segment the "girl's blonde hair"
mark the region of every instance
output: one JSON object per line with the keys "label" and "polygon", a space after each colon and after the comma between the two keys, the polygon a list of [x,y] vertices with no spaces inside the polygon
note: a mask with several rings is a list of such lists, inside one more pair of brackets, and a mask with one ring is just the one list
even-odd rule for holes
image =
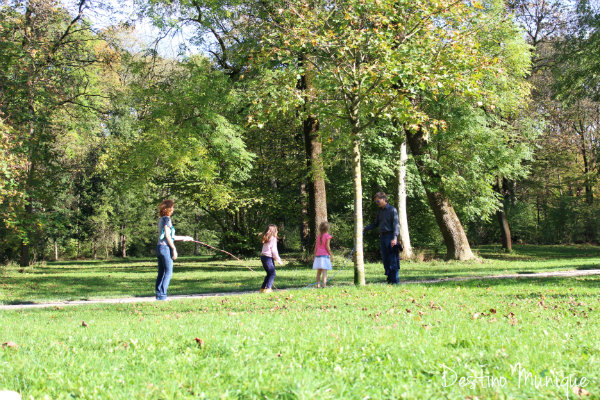
{"label": "girl's blonde hair", "polygon": [[174,201],[172,200],[163,200],[159,206],[158,209],[161,217],[166,216],[170,216],[173,214],[174,208]]}
{"label": "girl's blonde hair", "polygon": [[319,236],[319,241],[321,244],[322,240],[322,236],[323,234],[328,232],[330,227],[329,223],[326,221],[324,221],[320,223],[318,228]]}
{"label": "girl's blonde hair", "polygon": [[263,244],[268,242],[273,236],[277,239],[278,239],[277,235],[278,229],[277,225],[272,224],[271,223],[261,235],[261,240]]}

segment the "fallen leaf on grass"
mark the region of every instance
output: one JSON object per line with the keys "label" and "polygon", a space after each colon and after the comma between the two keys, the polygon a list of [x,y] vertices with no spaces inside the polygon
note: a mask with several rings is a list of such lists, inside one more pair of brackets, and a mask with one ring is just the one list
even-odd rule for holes
{"label": "fallen leaf on grass", "polygon": [[17,348],[18,346],[17,344],[11,341],[7,341],[9,342],[2,343],[2,348]]}
{"label": "fallen leaf on grass", "polygon": [[489,321],[490,323],[497,322],[497,318],[493,317],[495,318],[491,318]]}
{"label": "fallen leaf on grass", "polygon": [[585,389],[577,386],[574,386],[573,388],[573,392],[579,396],[589,396],[591,393]]}
{"label": "fallen leaf on grass", "polygon": [[495,314],[497,312],[496,309],[492,308],[489,310],[491,314]]}
{"label": "fallen leaf on grass", "polygon": [[201,339],[197,337],[194,339],[196,343],[197,343],[199,347],[203,347],[204,343],[205,342]]}
{"label": "fallen leaf on grass", "polygon": [[478,319],[481,314],[478,312],[473,314],[471,319]]}
{"label": "fallen leaf on grass", "polygon": [[84,321],[82,321],[82,327],[88,327],[89,325]]}
{"label": "fallen leaf on grass", "polygon": [[426,330],[432,329],[431,328],[431,326],[429,325],[422,325],[422,327]]}

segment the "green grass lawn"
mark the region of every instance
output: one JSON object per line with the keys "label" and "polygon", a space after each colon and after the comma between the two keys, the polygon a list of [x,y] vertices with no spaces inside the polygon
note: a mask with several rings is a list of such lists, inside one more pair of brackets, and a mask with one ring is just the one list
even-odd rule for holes
{"label": "green grass lawn", "polygon": [[[55,300],[72,300],[153,295],[157,267],[155,258],[101,261],[73,261],[55,262],[23,268],[16,265],[0,266],[0,304],[14,304]],[[402,262],[400,280],[414,280],[466,276],[600,268],[600,246],[515,246],[515,251],[508,254],[502,252],[498,246],[487,246],[476,249],[482,258],[482,262],[460,262],[436,260],[424,262]],[[182,257],[175,262],[174,274],[168,294],[186,294],[257,290],[264,279],[264,272],[257,257],[243,262],[227,259],[213,259],[209,257]],[[283,254],[286,263],[283,267],[277,266],[277,277],[275,282],[276,288],[300,288],[313,282],[315,275],[309,263],[300,262],[299,258]],[[337,272],[331,283],[337,286],[353,285],[353,267],[350,260],[341,272]],[[375,283],[385,281],[381,263],[366,263],[367,283]],[[340,253],[336,258],[334,267],[337,271],[345,263],[347,254]],[[250,271],[246,266],[253,268],[256,272]]]}
{"label": "green grass lawn", "polygon": [[[324,289],[288,290],[265,295],[256,294],[121,305],[96,305],[0,312],[0,342],[14,341],[18,347],[0,347],[0,389],[21,391],[24,399],[362,399],[542,399],[577,398],[572,386],[585,386],[588,399],[600,399],[600,297],[600,277],[590,277],[450,282],[404,286],[369,285],[363,288],[341,286]],[[124,276],[138,273],[151,278],[149,264],[114,264]],[[422,268],[431,268],[436,275],[445,275],[435,263],[410,270],[413,277],[425,275]],[[301,283],[304,274],[282,273],[279,282]],[[222,278],[233,289],[235,283],[254,286],[259,280],[248,275],[247,281]],[[99,285],[96,294],[122,296],[124,287],[110,291],[101,290]],[[224,276],[216,263],[210,277]],[[551,269],[555,267],[536,264],[525,269]],[[178,271],[175,282],[194,271]],[[78,275],[64,264],[65,274]],[[132,278],[132,288],[142,285]],[[179,292],[191,289],[180,284]],[[182,262],[182,268],[195,269]],[[204,282],[203,288],[214,287]]]}

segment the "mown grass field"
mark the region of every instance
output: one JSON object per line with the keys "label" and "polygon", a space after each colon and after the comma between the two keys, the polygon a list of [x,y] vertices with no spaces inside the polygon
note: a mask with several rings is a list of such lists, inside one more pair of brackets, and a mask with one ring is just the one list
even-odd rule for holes
{"label": "mown grass field", "polygon": [[[153,296],[157,267],[155,258],[100,261],[61,261],[21,268],[15,264],[0,267],[0,304],[15,304],[56,300],[72,300],[145,296]],[[600,246],[515,246],[515,251],[509,254],[504,253],[496,246],[486,246],[478,249],[482,262],[448,262],[440,260],[421,262],[402,262],[400,280],[414,280],[466,276],[522,273],[600,268]],[[264,279],[264,272],[257,257],[241,262],[229,259],[214,259],[210,257],[182,257],[175,262],[174,273],[169,290],[169,295],[257,290]],[[315,275],[309,263],[300,261],[297,255],[282,255],[286,265],[277,267],[276,288],[301,288],[313,282]],[[353,267],[351,261],[346,262],[348,253],[340,253],[335,257],[333,286],[353,285]],[[381,263],[366,263],[367,283],[385,282]],[[344,270],[336,272],[345,264]]]}
{"label": "mown grass field", "polygon": [[[251,294],[238,296],[120,305],[97,305],[0,312],[0,341],[13,341],[18,347],[0,348],[0,388],[20,391],[26,399],[264,399],[476,399],[540,399],[577,398],[575,386],[583,387],[588,398],[600,398],[600,359],[599,276],[557,279],[520,279],[400,286],[371,285],[364,288],[345,287],[280,291],[269,295]],[[537,388],[533,380],[546,378],[553,381]]]}
{"label": "mown grass field", "polygon": [[[327,289],[291,289],[262,295],[257,293],[231,296],[131,304],[73,306],[0,311],[0,343],[13,342],[0,348],[0,390],[17,390],[26,399],[471,399],[545,399],[572,398],[600,399],[600,277],[530,278],[415,284],[392,287],[382,284],[380,264],[368,264],[369,286],[354,288],[350,264]],[[118,263],[86,262],[50,264],[20,271],[7,268],[3,269],[3,303],[152,294],[155,269],[152,259]],[[486,258],[483,263],[427,262],[402,264],[404,279],[597,268],[600,254],[595,247],[522,248],[507,256],[490,247],[479,250]],[[234,263],[185,259],[177,264],[171,293],[256,289],[263,278]],[[299,287],[312,282],[313,272],[296,261],[278,270],[278,287]]]}

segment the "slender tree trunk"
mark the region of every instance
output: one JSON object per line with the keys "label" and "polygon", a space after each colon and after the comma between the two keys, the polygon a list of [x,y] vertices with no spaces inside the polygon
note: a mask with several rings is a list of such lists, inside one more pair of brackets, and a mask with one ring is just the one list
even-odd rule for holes
{"label": "slender tree trunk", "polygon": [[[119,238],[119,247],[121,255],[121,257],[126,258],[126,237],[124,233],[120,233]],[[121,229],[124,230],[125,226],[121,226]]]}
{"label": "slender tree trunk", "polygon": [[54,261],[58,261],[58,246],[56,238],[54,241]]}
{"label": "slender tree trunk", "polygon": [[[193,232],[195,242],[196,241],[198,241],[198,231],[199,217],[196,213],[194,217],[195,220],[194,233]],[[194,255],[197,256],[199,255],[199,243],[195,243],[194,251]]]}
{"label": "slender tree trunk", "polygon": [[366,283],[365,279],[364,260],[363,232],[362,185],[361,160],[360,140],[359,123],[356,110],[355,115],[356,119],[352,121],[352,160],[354,191],[354,283],[358,286],[364,286]]}
{"label": "slender tree trunk", "polygon": [[403,140],[399,147],[400,159],[397,168],[397,186],[396,207],[398,211],[399,221],[399,240],[403,248],[403,252],[401,252],[401,258],[405,260],[413,258],[413,252],[410,240],[409,230],[408,226],[407,207],[406,180],[407,147],[406,140]]}
{"label": "slender tree trunk", "polygon": [[[25,195],[25,213],[24,218],[26,222],[33,217],[33,208],[32,203],[33,199],[32,192],[34,189],[33,181],[36,170],[36,151],[34,138],[35,136],[35,124],[36,110],[35,106],[34,77],[33,71],[30,71],[29,76],[26,83],[28,92],[28,108],[29,112],[28,131],[28,139],[30,146],[28,155],[29,161],[24,191]],[[33,229],[32,224],[27,223],[28,226],[23,227],[28,239],[21,241],[20,266],[27,266],[31,263],[30,256],[30,246],[29,241],[31,238]],[[26,10],[25,18],[27,22],[26,25],[26,34],[24,40],[24,48],[31,34],[31,10],[29,5]]]}
{"label": "slender tree trunk", "polygon": [[[422,157],[427,156],[427,140],[422,131],[421,129],[416,132],[407,131],[407,139],[412,153],[415,157],[415,161],[425,188],[429,204],[433,212],[445,242],[447,250],[447,259],[465,260],[476,259],[472,252],[464,229],[449,199],[444,193],[441,187],[441,178],[437,175],[422,161]],[[428,182],[435,183],[438,189],[434,191],[430,189]]]}
{"label": "slender tree trunk", "polygon": [[493,186],[495,190],[502,195],[502,205],[496,212],[496,216],[499,223],[500,230],[501,234],[501,238],[502,248],[508,251],[512,251],[512,240],[511,235],[510,228],[506,214],[505,209],[506,197],[506,189],[502,183],[499,177],[497,177],[496,185]]}
{"label": "slender tree trunk", "polygon": [[[21,242],[20,266],[24,267],[29,266],[31,262],[30,253],[30,245],[29,241],[23,240]],[[33,215],[33,208],[30,202],[28,202],[25,207],[26,220]],[[25,227],[27,234],[29,240],[31,240],[32,233],[30,227]]]}
{"label": "slender tree trunk", "polygon": [[305,251],[310,249],[310,245],[309,222],[308,214],[307,195],[306,185],[303,181],[300,185],[300,195],[301,211],[300,234],[301,251]]}
{"label": "slender tree trunk", "polygon": [[97,244],[95,239],[92,239],[93,255],[93,259],[96,260],[97,258]]}

